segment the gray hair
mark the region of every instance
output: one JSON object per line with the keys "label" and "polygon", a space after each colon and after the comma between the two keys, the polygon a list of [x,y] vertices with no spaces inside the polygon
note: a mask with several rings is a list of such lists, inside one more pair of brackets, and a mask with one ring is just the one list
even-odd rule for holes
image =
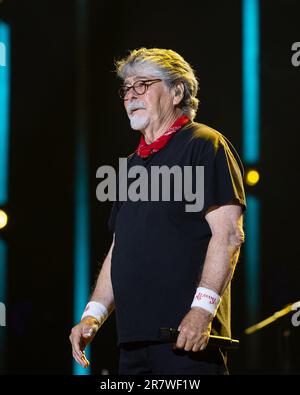
{"label": "gray hair", "polygon": [[163,80],[169,88],[174,87],[178,82],[182,82],[184,86],[184,96],[178,106],[182,109],[183,113],[193,120],[196,115],[199,103],[199,101],[196,96],[198,92],[198,82],[193,69],[179,54],[172,50],[168,49],[152,48],[148,49],[143,47],[132,51],[125,58],[115,62],[117,76],[124,80],[130,76],[137,75],[138,71],[145,71],[150,72],[154,76]]}

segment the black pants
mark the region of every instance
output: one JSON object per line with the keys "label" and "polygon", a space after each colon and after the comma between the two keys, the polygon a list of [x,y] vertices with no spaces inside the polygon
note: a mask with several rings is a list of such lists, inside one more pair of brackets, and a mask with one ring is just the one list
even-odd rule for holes
{"label": "black pants", "polygon": [[221,375],[228,374],[226,363],[226,359],[219,349],[209,349],[199,352],[189,352],[182,350],[173,350],[171,343],[143,342],[132,342],[130,343],[124,343],[120,345],[119,375],[187,375],[191,374],[196,375]]}

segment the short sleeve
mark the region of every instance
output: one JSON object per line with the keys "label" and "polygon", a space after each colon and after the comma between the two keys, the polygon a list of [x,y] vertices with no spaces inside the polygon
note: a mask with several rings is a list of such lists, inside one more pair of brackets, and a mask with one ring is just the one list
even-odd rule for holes
{"label": "short sleeve", "polygon": [[201,163],[204,167],[204,201],[203,214],[212,206],[219,206],[235,202],[236,203],[241,205],[243,212],[246,208],[246,201],[243,180],[244,169],[241,161],[235,149],[227,139],[220,137],[213,141],[209,141],[206,149],[202,158]]}

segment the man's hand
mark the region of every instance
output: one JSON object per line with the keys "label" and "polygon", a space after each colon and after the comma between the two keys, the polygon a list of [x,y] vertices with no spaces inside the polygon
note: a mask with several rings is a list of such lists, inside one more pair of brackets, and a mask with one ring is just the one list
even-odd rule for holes
{"label": "man's hand", "polygon": [[211,323],[213,319],[213,315],[207,311],[199,307],[192,307],[190,311],[186,315],[181,322],[178,328],[180,332],[178,336],[176,346],[174,343],[173,349],[183,349],[186,351],[192,351],[194,352],[203,351],[206,347],[209,340],[209,336],[211,329]]}
{"label": "man's hand", "polygon": [[72,347],[72,353],[74,358],[78,364],[85,368],[89,367],[89,361],[86,359],[84,351],[86,346],[92,341],[95,335],[100,327],[100,323],[93,317],[89,316],[85,316],[81,321],[81,322],[72,328],[71,333],[69,337]]}

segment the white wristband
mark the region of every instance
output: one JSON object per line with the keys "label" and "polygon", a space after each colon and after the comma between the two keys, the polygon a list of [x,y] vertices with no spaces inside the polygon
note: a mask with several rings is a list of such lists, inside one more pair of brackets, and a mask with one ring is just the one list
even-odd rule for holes
{"label": "white wristband", "polygon": [[221,297],[215,292],[213,290],[202,287],[198,287],[195,294],[191,307],[200,307],[208,311],[214,316],[215,316],[220,303],[221,303]]}
{"label": "white wristband", "polygon": [[92,316],[97,319],[100,323],[102,325],[108,316],[108,311],[106,307],[101,303],[93,301],[90,301],[87,305],[85,309],[81,318],[82,319],[87,316]]}

